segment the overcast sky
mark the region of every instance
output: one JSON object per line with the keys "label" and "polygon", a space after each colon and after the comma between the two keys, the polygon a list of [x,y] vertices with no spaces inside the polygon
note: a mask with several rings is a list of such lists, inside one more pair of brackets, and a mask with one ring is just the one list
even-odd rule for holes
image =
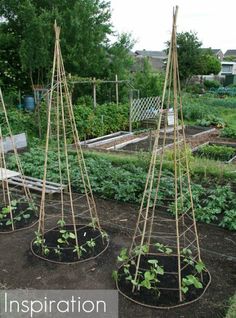
{"label": "overcast sky", "polygon": [[134,47],[134,50],[142,49],[151,50],[161,50],[165,48],[165,42],[170,39],[170,34],[172,22],[172,16],[173,6],[178,5],[179,9],[177,24],[177,32],[193,31],[197,33],[199,40],[203,43],[203,47],[211,47],[216,49],[220,49],[224,52],[228,49],[236,49],[236,0],[227,0],[223,1],[215,0],[148,0],[110,0],[112,9],[112,21],[115,28],[119,33],[124,32],[130,32],[137,42]]}

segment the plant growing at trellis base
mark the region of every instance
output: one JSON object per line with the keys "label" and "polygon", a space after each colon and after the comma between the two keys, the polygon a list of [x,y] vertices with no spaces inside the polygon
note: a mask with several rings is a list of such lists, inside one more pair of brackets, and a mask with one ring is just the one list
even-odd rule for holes
{"label": "plant growing at trellis base", "polygon": [[[35,239],[31,242],[31,248],[34,255],[48,261],[59,263],[73,263],[88,260],[96,257],[105,251],[108,246],[109,241],[106,233],[101,228],[93,195],[78,135],[69,89],[67,82],[59,41],[60,29],[55,22],[55,31],[56,37],[54,53],[51,88],[49,92],[48,117],[47,133],[46,138],[44,171],[43,186],[40,209],[39,224]],[[51,212],[51,203],[47,207],[46,192],[46,183],[48,172],[48,154],[51,149],[56,152],[55,168],[59,178],[60,190],[57,198],[53,203],[53,207],[57,214],[55,218],[56,224],[47,228],[47,221],[46,214]],[[72,180],[74,177],[70,162],[71,158],[68,153],[69,144],[72,142],[75,150],[78,166],[80,170],[79,174],[83,187],[81,196],[72,192]],[[72,134],[73,140],[70,139]]]}
{"label": "plant growing at trellis base", "polygon": [[[1,89],[0,87],[0,103],[3,121],[0,127],[0,176],[1,188],[0,221],[0,233],[8,233],[27,228],[34,225],[38,219],[38,209],[26,184],[26,183],[21,164],[17,151],[14,138],[12,134]],[[9,170],[5,154],[8,148],[4,144],[8,142],[13,152],[12,157],[13,155],[16,165],[17,171],[13,171]],[[23,194],[19,194],[15,188],[18,186],[23,187]],[[11,180],[12,175],[18,179],[15,180]],[[2,131],[6,134],[3,137]]]}
{"label": "plant growing at trellis base", "polygon": [[[117,261],[123,262],[113,274],[119,292],[132,301],[148,307],[167,309],[184,305],[198,300],[204,293],[210,282],[210,275],[201,259],[190,178],[188,148],[186,142],[183,118],[182,105],[177,54],[176,29],[177,7],[173,14],[173,25],[166,71],[166,75],[158,124],[149,168],[136,226],[129,251],[122,249]],[[159,153],[159,137],[164,109],[164,102],[168,112],[172,106],[174,110],[173,141],[173,153],[174,175],[173,183],[168,185],[168,189],[164,187],[162,169],[168,147],[166,147],[167,127],[167,121],[164,116],[164,135],[161,145],[161,149]],[[171,197],[163,200],[163,195],[167,191],[175,194]],[[172,215],[168,214],[168,210],[172,210]],[[170,91],[173,86],[173,92]]]}

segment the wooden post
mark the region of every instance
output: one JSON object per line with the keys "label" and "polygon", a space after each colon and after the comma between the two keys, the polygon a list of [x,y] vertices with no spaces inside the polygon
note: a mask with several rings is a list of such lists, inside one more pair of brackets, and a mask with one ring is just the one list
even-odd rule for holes
{"label": "wooden post", "polygon": [[93,81],[93,96],[94,108],[96,108],[96,79],[94,76]]}
{"label": "wooden post", "polygon": [[132,132],[132,110],[133,96],[133,92],[131,89],[130,94],[130,107],[129,122],[129,132]]}
{"label": "wooden post", "polygon": [[119,90],[118,77],[116,73],[115,77],[116,87],[116,103],[118,106],[119,102]]}

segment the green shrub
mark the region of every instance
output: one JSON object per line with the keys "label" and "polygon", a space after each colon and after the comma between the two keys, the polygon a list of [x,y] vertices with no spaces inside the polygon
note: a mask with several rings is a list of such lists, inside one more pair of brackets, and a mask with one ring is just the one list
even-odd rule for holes
{"label": "green shrub", "polygon": [[74,111],[76,123],[80,138],[82,139],[86,138],[87,139],[115,132],[122,130],[127,130],[129,125],[129,104],[123,104],[117,105],[113,103],[109,104],[98,105],[95,110],[91,107],[83,105],[74,105]]}
{"label": "green shrub", "polygon": [[[99,196],[106,199],[114,199],[120,201],[140,204],[142,198],[149,162],[132,157],[111,157],[111,155],[98,154],[89,152],[84,154],[92,188],[94,193]],[[197,220],[208,223],[214,223],[231,230],[235,230],[235,212],[233,208],[236,204],[236,197],[230,186],[213,185],[213,187],[209,187],[210,182],[207,182],[207,187],[192,182],[192,191]],[[39,178],[43,178],[44,154],[43,149],[36,148],[32,148],[30,152],[27,152],[20,155],[23,168],[25,174],[34,177]],[[160,188],[159,197],[165,202],[168,200],[174,200],[174,177],[171,171],[163,170]],[[70,166],[72,186],[74,191],[83,192],[83,186],[78,166],[76,153],[69,153]],[[47,179],[55,182],[59,182],[59,175],[56,163],[57,159],[57,153],[49,150],[48,157],[48,170]],[[9,154],[7,158],[8,168],[13,170],[16,169],[15,157]],[[187,185],[187,181],[185,178],[184,183],[183,191],[186,201],[187,207],[189,207],[189,193]],[[63,182],[67,182],[67,175],[65,167],[65,158],[62,156],[62,168]],[[37,169],[34,168],[37,162]],[[175,208],[173,204],[173,209],[172,214]]]}
{"label": "green shrub", "polygon": [[204,82],[204,86],[208,89],[215,88],[219,88],[220,86],[220,82],[216,80],[205,80]]}
{"label": "green shrub", "polygon": [[225,137],[229,138],[236,139],[236,129],[230,127],[226,127],[221,131],[220,135],[221,137]]}
{"label": "green shrub", "polygon": [[203,119],[209,111],[209,113],[211,112],[202,105],[199,105],[193,102],[189,102],[183,105],[183,113],[184,119],[191,121],[194,121],[199,119]]}
{"label": "green shrub", "polygon": [[196,84],[189,84],[186,88],[186,92],[189,93],[196,94],[200,94],[204,93],[204,89],[203,85],[199,83],[194,83]]}
{"label": "green shrub", "polygon": [[235,148],[226,146],[212,145],[204,145],[200,147],[199,147],[196,153],[197,155],[197,156],[206,158],[211,159],[217,160],[226,161],[230,160],[235,154],[236,152]]}
{"label": "green shrub", "polygon": [[[220,226],[221,226],[228,229],[232,230],[236,230],[236,210],[232,210],[234,209],[230,210],[229,210],[224,213],[224,216],[221,222],[220,221]],[[236,202],[234,202],[234,207],[236,204]]]}
{"label": "green shrub", "polygon": [[205,127],[213,126],[218,128],[222,128],[226,125],[225,124],[224,120],[220,117],[213,115],[209,115],[199,120],[196,121],[197,125]]}

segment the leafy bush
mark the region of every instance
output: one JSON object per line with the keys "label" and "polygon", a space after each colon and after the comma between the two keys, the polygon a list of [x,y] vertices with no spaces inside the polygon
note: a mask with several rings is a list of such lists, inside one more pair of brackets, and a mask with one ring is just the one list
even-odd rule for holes
{"label": "leafy bush", "polygon": [[[135,162],[131,159],[124,158],[118,161],[117,159],[111,160],[105,156],[92,153],[85,153],[85,157],[91,184],[94,193],[103,198],[112,199],[125,202],[140,204],[142,197],[145,184],[148,167],[148,163],[143,161]],[[221,226],[231,230],[235,230],[235,210],[231,209],[236,205],[236,197],[230,186],[214,186],[214,188],[209,188],[209,183],[207,183],[207,188],[200,184],[192,183],[192,191],[197,220],[208,223],[213,222]],[[34,177],[39,178],[43,178],[44,153],[42,149],[36,148],[32,148],[30,152],[27,152],[20,155],[23,168],[25,174]],[[174,177],[172,172],[164,170],[162,176],[159,194],[159,198],[166,202],[174,199]],[[69,160],[71,164],[71,176],[72,186],[74,191],[83,192],[83,187],[77,162],[77,158],[75,153],[69,153]],[[50,151],[48,154],[48,172],[47,179],[55,182],[59,182],[59,175],[57,165],[55,165],[57,158],[57,153]],[[8,168],[13,170],[17,167],[13,156],[9,155],[7,159],[8,163]],[[66,182],[67,178],[64,161],[62,157],[62,166],[63,182]],[[183,188],[184,195],[188,198],[189,192],[187,186]],[[187,207],[189,207],[189,200],[186,200]],[[37,169],[34,168],[37,161]],[[187,185],[187,179],[183,182]]]}
{"label": "leafy bush", "polygon": [[204,88],[202,84],[196,83],[194,84],[189,84],[186,88],[186,92],[194,94],[200,94],[204,93]]}
{"label": "leafy bush", "polygon": [[[102,105],[98,105],[95,111],[92,106],[78,105],[74,106],[74,111],[78,132],[81,139],[96,137],[121,130],[127,130],[129,126],[129,104],[121,104],[117,106],[116,104],[104,104]],[[38,118],[36,113],[23,111],[16,108],[11,107],[7,109],[8,118],[14,135],[15,134],[25,132],[30,139],[39,136]],[[45,136],[47,124],[47,109],[45,104],[42,104],[40,110],[40,123],[42,132],[42,136]],[[3,112],[0,112],[0,123],[3,129],[3,133],[4,135],[8,134],[5,123],[5,117]],[[68,136],[69,139],[72,136]]]}
{"label": "leafy bush", "polygon": [[[224,215],[223,219],[220,223],[220,227],[221,226],[230,230],[236,230],[236,210],[229,210],[224,213]],[[234,205],[236,205],[236,202],[234,202]]]}
{"label": "leafy bush", "polygon": [[[10,125],[13,134],[19,134],[17,133],[27,132],[28,137],[36,137],[38,133],[38,129],[37,124],[35,118],[35,114],[30,112],[26,112],[15,108],[8,108],[7,111],[8,118]],[[3,130],[3,135],[8,135],[9,133],[7,128],[6,125],[5,115],[3,111],[1,111],[0,114],[0,125],[2,126]]]}
{"label": "leafy bush", "polygon": [[230,127],[226,127],[221,131],[220,135],[221,137],[225,137],[229,138],[236,139],[236,129]]}
{"label": "leafy bush", "polygon": [[79,135],[82,139],[86,137],[86,139],[96,137],[118,131],[123,130],[127,130],[129,123],[129,105],[127,104],[115,105],[117,104],[105,104],[101,105],[98,105],[95,110],[91,107],[86,106],[82,105],[78,105],[74,106],[74,111],[76,123],[78,129]]}
{"label": "leafy bush", "polygon": [[[224,213],[228,213],[228,211],[231,207],[235,199],[235,194],[234,194],[229,186],[217,186],[216,188],[212,189],[208,189],[207,191],[201,192],[199,197],[198,198],[199,202],[201,202],[201,204],[197,206],[196,211],[196,219],[203,222],[208,223],[210,223],[215,222],[219,220],[219,216],[223,214]],[[229,225],[231,226],[231,224],[226,224]]]}
{"label": "leafy bush", "polygon": [[200,126],[206,127],[213,126],[217,127],[218,128],[223,128],[225,125],[225,123],[223,119],[214,115],[209,115],[204,118],[200,120],[197,120],[197,124]]}
{"label": "leafy bush", "polygon": [[194,121],[199,119],[203,119],[209,111],[209,115],[210,114],[210,110],[206,109],[207,108],[203,105],[194,103],[195,102],[189,102],[183,105],[183,113],[184,119]]}
{"label": "leafy bush", "polygon": [[220,82],[216,80],[205,80],[204,82],[204,86],[208,89],[215,88],[219,88],[220,86]]}
{"label": "leafy bush", "polygon": [[206,158],[211,159],[217,160],[226,161],[230,160],[235,154],[236,152],[235,148],[226,146],[212,145],[204,145],[200,147],[199,147],[196,153],[197,155],[197,156]]}

